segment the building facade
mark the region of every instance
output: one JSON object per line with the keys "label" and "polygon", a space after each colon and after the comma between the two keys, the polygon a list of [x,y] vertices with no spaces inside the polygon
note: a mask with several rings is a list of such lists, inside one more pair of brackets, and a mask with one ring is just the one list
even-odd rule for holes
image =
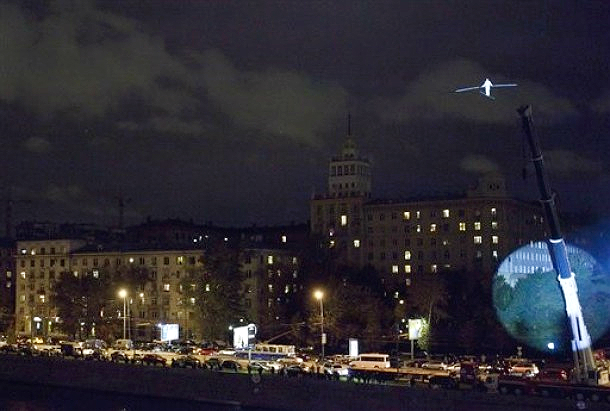
{"label": "building facade", "polygon": [[[539,204],[526,202],[510,198],[507,194],[503,177],[496,175],[487,175],[480,178],[477,187],[460,196],[430,199],[398,200],[373,200],[370,196],[370,172],[365,175],[352,174],[352,166],[346,167],[346,158],[357,158],[365,164],[369,162],[358,157],[352,140],[349,135],[341,155],[330,160],[328,193],[313,198],[310,203],[310,221],[312,234],[328,245],[335,260],[358,267],[369,265],[375,267],[380,274],[389,292],[401,284],[409,286],[419,276],[433,274],[443,270],[456,270],[487,273],[491,276],[503,258],[524,243],[545,238],[546,226],[542,217],[543,211]],[[354,183],[354,187],[366,187],[367,190],[352,190],[352,182],[338,181],[337,173],[342,173],[344,180],[346,171],[353,179],[365,179],[366,183]]]}
{"label": "building facade", "polygon": [[[198,249],[164,250],[130,249],[106,249],[100,246],[89,247],[82,240],[60,239],[55,240],[19,241],[17,245],[16,269],[18,273],[16,280],[15,326],[17,335],[47,337],[60,335],[59,324],[62,320],[59,316],[52,297],[54,288],[62,273],[69,273],[75,277],[111,275],[120,270],[145,272],[148,278],[146,283],[136,288],[126,290],[125,302],[116,289],[116,298],[109,300],[103,315],[110,320],[115,319],[120,324],[124,315],[128,320],[128,331],[134,339],[148,340],[153,338],[156,325],[160,323],[178,323],[185,336],[197,333],[193,319],[194,302],[181,299],[180,280],[187,270],[202,266],[202,251]],[[95,333],[95,330],[87,330],[87,334]]]}
{"label": "building facade", "polygon": [[15,286],[15,241],[9,238],[2,238],[0,241],[0,332],[4,333],[13,327],[14,319],[15,296],[14,292]]}

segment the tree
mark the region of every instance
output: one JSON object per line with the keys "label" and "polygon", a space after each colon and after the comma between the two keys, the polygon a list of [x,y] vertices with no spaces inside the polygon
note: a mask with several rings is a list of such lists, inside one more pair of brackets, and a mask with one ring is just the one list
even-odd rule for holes
{"label": "tree", "polygon": [[209,341],[226,340],[229,326],[238,323],[245,313],[241,304],[242,298],[242,277],[238,260],[238,251],[223,245],[219,245],[205,251],[203,267],[189,270],[181,281],[183,300],[191,304],[194,300],[194,322],[199,326],[203,338]]}
{"label": "tree", "polygon": [[[330,349],[346,345],[349,338],[357,338],[363,341],[368,348],[372,350],[379,346],[380,338],[393,322],[391,318],[391,310],[384,300],[381,289],[375,281],[376,273],[371,273],[369,267],[362,270],[354,270],[348,267],[342,267],[339,273],[327,280],[325,284],[321,287],[324,291],[324,327],[328,337],[328,345]],[[315,325],[311,329],[314,343],[320,340],[317,336],[320,319],[320,310],[318,302],[312,299],[308,323]]]}
{"label": "tree", "polygon": [[438,323],[440,320],[448,318],[447,306],[449,299],[449,295],[446,284],[443,277],[439,275],[432,278],[417,278],[407,290],[407,295],[406,299],[408,306],[412,309],[412,313],[417,317],[421,317],[426,318],[428,324]]}
{"label": "tree", "polygon": [[68,272],[62,272],[59,276],[59,280],[56,284],[52,294],[52,300],[55,305],[58,315],[62,321],[59,326],[62,331],[74,337],[85,338],[89,337],[94,324],[102,324],[104,309],[108,300],[108,295],[110,280],[108,275],[84,273],[78,275]]}

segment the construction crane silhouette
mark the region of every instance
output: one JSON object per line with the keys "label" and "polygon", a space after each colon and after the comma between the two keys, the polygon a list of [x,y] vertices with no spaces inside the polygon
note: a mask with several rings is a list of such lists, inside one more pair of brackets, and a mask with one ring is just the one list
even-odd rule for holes
{"label": "construction crane silhouette", "polygon": [[119,195],[114,197],[115,200],[117,200],[118,212],[119,212],[118,229],[122,230],[124,227],[124,210],[127,203],[131,202],[131,198],[125,198],[122,193],[120,191]]}

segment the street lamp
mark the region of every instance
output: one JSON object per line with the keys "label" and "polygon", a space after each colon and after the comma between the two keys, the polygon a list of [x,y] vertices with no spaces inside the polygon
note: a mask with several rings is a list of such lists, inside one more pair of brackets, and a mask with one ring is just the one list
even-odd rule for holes
{"label": "street lamp", "polygon": [[126,302],[127,292],[125,289],[121,289],[118,293],[119,297],[123,299],[123,339],[126,339],[126,317],[127,319],[126,312]]}
{"label": "street lamp", "polygon": [[315,291],[314,292],[314,298],[318,300],[320,302],[321,328],[321,357],[323,362],[325,354],[324,351],[326,340],[326,336],[324,332],[324,321],[323,298],[324,294],[322,290],[317,290]]}

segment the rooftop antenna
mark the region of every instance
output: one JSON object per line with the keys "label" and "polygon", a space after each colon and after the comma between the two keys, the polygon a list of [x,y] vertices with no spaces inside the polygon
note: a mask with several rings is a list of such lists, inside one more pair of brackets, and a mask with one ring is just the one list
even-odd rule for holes
{"label": "rooftop antenna", "polygon": [[350,136],[351,136],[351,113],[348,113],[347,135]]}

